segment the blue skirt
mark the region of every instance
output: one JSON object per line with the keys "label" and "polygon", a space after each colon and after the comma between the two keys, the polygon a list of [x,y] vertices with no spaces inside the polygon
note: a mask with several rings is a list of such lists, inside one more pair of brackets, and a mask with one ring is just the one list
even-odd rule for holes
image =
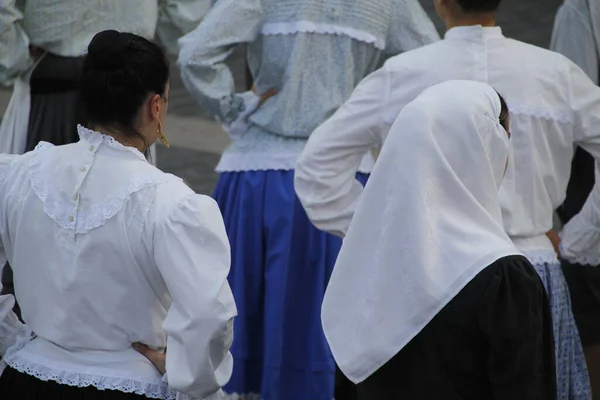
{"label": "blue skirt", "polygon": [[[229,280],[238,308],[238,315],[234,324],[234,340],[231,351],[234,358],[233,376],[224,391],[241,399],[259,398],[266,400],[332,400],[334,391],[335,364],[321,326],[321,306],[326,287],[341,245],[341,239],[315,229],[294,193],[294,171],[268,170],[258,171],[226,172],[220,175],[214,195],[221,209],[232,248],[232,262]],[[358,180],[366,181],[366,175],[361,175]]]}

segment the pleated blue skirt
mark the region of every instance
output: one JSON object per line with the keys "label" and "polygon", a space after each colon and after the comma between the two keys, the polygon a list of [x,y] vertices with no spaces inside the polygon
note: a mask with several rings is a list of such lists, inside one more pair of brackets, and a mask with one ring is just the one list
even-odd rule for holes
{"label": "pleated blue skirt", "polygon": [[[233,376],[224,391],[238,399],[291,400],[332,400],[334,391],[335,364],[321,326],[321,306],[326,287],[341,245],[341,239],[320,231],[311,224],[294,191],[294,171],[268,170],[258,171],[226,172],[220,175],[214,195],[221,209],[232,247],[232,262],[229,280],[238,308],[238,315],[234,324],[234,340],[231,351],[234,358]],[[363,175],[358,178],[364,183],[367,177]]]}

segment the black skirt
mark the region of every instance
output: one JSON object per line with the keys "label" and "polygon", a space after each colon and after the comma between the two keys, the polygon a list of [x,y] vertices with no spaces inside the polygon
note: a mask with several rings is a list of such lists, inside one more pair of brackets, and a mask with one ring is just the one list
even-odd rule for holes
{"label": "black skirt", "polygon": [[33,72],[30,80],[31,92],[31,105],[29,121],[27,144],[27,151],[33,150],[41,140],[58,145],[74,143],[78,141],[77,123],[85,123],[79,104],[79,90],[84,58],[80,57],[73,58],[56,56],[48,53],[40,62]]}
{"label": "black skirt", "polygon": [[17,371],[9,367],[7,367],[0,377],[0,399],[5,400],[147,400],[147,397],[113,390],[100,390],[94,387],[77,387],[59,384],[53,381],[43,381],[31,376]]}
{"label": "black skirt", "polygon": [[588,347],[600,344],[600,266],[588,266],[577,264],[572,264],[562,260],[562,269],[570,291],[572,309],[583,346]]}
{"label": "black skirt", "polygon": [[416,399],[423,400],[481,400],[486,399],[505,400],[556,400],[556,384],[553,333],[551,314],[542,282],[532,266],[524,257],[510,256],[495,262],[480,273],[403,349],[391,360],[359,386],[361,399],[374,400]]}

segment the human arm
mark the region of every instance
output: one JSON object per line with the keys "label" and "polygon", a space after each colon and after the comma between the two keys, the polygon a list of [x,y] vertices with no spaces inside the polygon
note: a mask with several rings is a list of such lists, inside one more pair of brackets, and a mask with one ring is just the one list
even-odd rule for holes
{"label": "human arm", "polygon": [[386,53],[391,56],[423,46],[441,39],[434,25],[418,0],[398,0],[394,2],[394,8],[395,16],[386,43]]}
{"label": "human arm", "polygon": [[182,37],[198,27],[203,18],[210,9],[212,5],[211,0],[161,0],[160,3],[159,15],[156,34],[158,38],[170,54],[177,55],[179,51],[179,47],[177,41]]}
{"label": "human arm", "polygon": [[228,381],[232,372],[233,361],[229,350],[233,337],[233,319],[237,312],[232,294],[227,281],[230,265],[230,249],[221,214],[215,202],[208,197],[190,193],[173,208],[166,219],[156,227],[153,240],[155,261],[172,297],[172,304],[163,325],[167,337],[166,378],[173,389],[193,397],[202,399],[218,392]]}
{"label": "human arm", "polygon": [[[572,263],[595,266],[600,265],[600,186],[596,184],[589,196],[581,211],[568,222],[563,228],[561,233],[560,256],[567,261]],[[600,182],[600,166],[597,161],[596,166],[596,182]]]}
{"label": "human arm", "polygon": [[32,62],[29,52],[29,40],[22,26],[23,16],[22,12],[17,8],[15,0],[0,0],[0,84],[7,85],[11,83],[17,77],[31,66]]}
{"label": "human arm", "polygon": [[[31,329],[26,325],[22,323],[13,311],[15,303],[15,297],[11,294],[0,295],[0,358],[7,356],[9,352],[17,350],[24,344],[30,341],[33,335]],[[1,154],[0,157],[0,187],[1,187],[4,175],[14,160],[19,157],[15,155]],[[0,251],[4,257],[5,248],[0,236]],[[0,267],[0,276],[2,273],[4,263]],[[2,290],[2,283],[0,283],[0,290]],[[0,216],[1,220],[5,216]],[[5,260],[7,258],[1,257]]]}
{"label": "human arm", "polygon": [[[569,95],[573,119],[572,124],[574,143],[580,146],[594,157],[597,164],[600,159],[600,88],[593,83],[583,70],[573,63],[570,63],[568,74],[570,80]],[[561,236],[561,256],[568,261],[582,260],[587,259],[590,253],[600,251],[595,234],[596,230],[600,229],[600,199],[598,174],[596,174],[596,183],[591,193],[579,214],[574,217],[563,229]]]}
{"label": "human arm", "polygon": [[234,80],[231,72],[225,62],[232,53],[236,45],[253,41],[259,33],[262,23],[262,13],[260,0],[219,0],[197,28],[187,35],[180,39],[179,44],[181,49],[178,62],[181,69],[183,82],[188,90],[200,105],[205,110],[227,127],[247,114],[249,109],[258,106],[258,101],[252,104],[242,96],[236,94]]}
{"label": "human arm", "polygon": [[341,236],[345,235],[362,193],[363,187],[355,178],[363,156],[374,147],[382,143],[385,106],[388,102],[391,83],[389,73],[386,66],[367,77],[358,85],[347,102],[339,108],[335,114],[312,133],[304,150],[298,160],[295,171],[295,186],[296,192],[311,221],[320,229]]}
{"label": "human arm", "polygon": [[599,74],[599,57],[598,50],[594,34],[590,15],[585,15],[582,11],[590,12],[588,10],[577,10],[572,2],[567,1],[561,7],[556,15],[550,49],[564,55],[580,67],[590,78],[596,84],[598,84]]}

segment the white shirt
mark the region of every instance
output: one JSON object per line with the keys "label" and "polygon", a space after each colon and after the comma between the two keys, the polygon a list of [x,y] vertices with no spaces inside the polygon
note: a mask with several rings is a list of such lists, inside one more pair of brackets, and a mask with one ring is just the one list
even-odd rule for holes
{"label": "white shirt", "polygon": [[96,33],[109,29],[130,32],[152,39],[156,34],[168,50],[176,54],[178,50],[177,39],[197,27],[211,5],[211,0],[96,0],[92,1],[74,0],[0,0],[0,82],[4,82],[26,70],[31,63],[29,56],[28,45],[32,44],[58,56],[71,57],[80,56]]}
{"label": "white shirt", "polygon": [[[26,326],[19,323],[11,310],[12,296],[0,296],[0,353],[9,366],[44,380],[52,380],[65,384],[133,392],[153,398],[174,398],[177,391],[196,398],[219,397],[220,388],[230,379],[233,361],[228,351],[232,340],[232,321],[237,311],[227,280],[230,264],[230,248],[218,206],[208,197],[196,194],[179,179],[155,168],[135,149],[123,146],[110,137],[80,127],[80,142],[58,147],[43,142],[33,151],[20,156],[5,155],[0,158],[0,235],[14,274],[15,290]],[[130,346],[135,342],[142,342],[154,348],[167,348],[167,384],[154,367]],[[38,336],[30,342],[30,331]]]}
{"label": "white shirt", "polygon": [[318,228],[344,236],[362,193],[362,187],[354,178],[357,165],[365,151],[384,142],[390,127],[402,108],[428,87],[447,80],[463,79],[487,82],[506,98],[510,110],[513,156],[500,192],[505,229],[521,250],[533,252],[539,250],[555,259],[550,241],[544,236],[552,227],[553,211],[563,202],[569,177],[574,143],[578,144],[596,157],[600,157],[600,90],[579,67],[561,55],[504,37],[499,27],[468,26],[450,29],[443,40],[395,57],[359,84],[349,100],[325,123],[314,132],[296,167],[296,191],[308,214]]}

